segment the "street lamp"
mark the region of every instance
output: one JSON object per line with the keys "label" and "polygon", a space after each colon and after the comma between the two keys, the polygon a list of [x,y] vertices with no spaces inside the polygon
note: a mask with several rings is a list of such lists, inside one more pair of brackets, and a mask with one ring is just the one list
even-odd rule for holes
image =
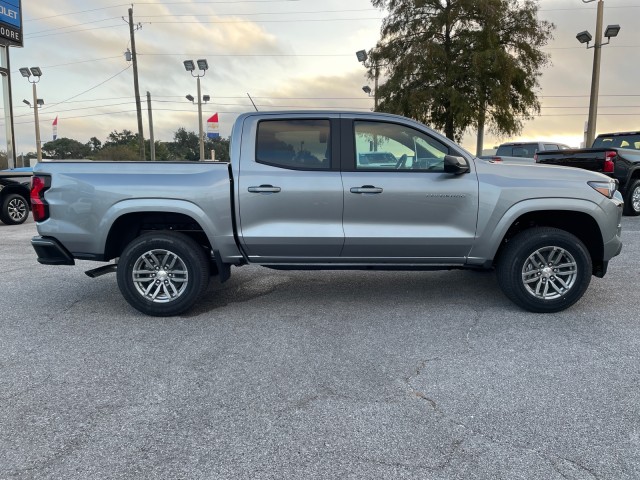
{"label": "street lamp", "polygon": [[[373,89],[374,97],[374,111],[377,111],[378,105],[378,89],[379,67],[377,63],[373,65],[374,71],[374,91]],[[365,50],[361,50],[356,52],[357,60],[362,63],[365,68],[368,68],[366,63],[369,57]],[[365,86],[362,90],[370,96],[371,92],[371,87]]]}
{"label": "street lamp", "polygon": [[[591,47],[589,44],[592,40],[591,34],[587,31],[582,31],[576,35],[577,40],[582,44],[587,44],[587,49],[594,48],[594,53],[590,99],[589,114],[586,139],[585,143],[587,147],[592,145],[595,137],[597,116],[599,85],[601,56],[601,47],[610,43],[610,39],[617,36],[620,30],[620,25],[608,25],[604,33],[608,41],[603,44],[603,14],[604,4],[603,0],[598,0],[597,9],[596,35],[595,42]],[[585,3],[590,3],[597,0],[581,0]]]}
{"label": "street lamp", "polygon": [[[201,161],[205,160],[204,147],[204,136],[202,116],[202,99],[200,81],[200,77],[204,76],[209,67],[206,59],[197,59],[197,67],[199,71],[204,72],[201,74],[193,74],[196,69],[196,64],[191,60],[185,60],[183,63],[186,71],[190,72],[192,76],[197,78],[197,90],[198,108],[199,130],[199,136],[200,158]],[[193,102],[193,97],[189,94],[186,98]]]}
{"label": "street lamp", "polygon": [[[42,74],[40,67],[32,67],[30,68],[24,67],[19,69],[22,76],[26,78],[32,84],[33,96],[33,104],[35,123],[36,142],[37,152],[37,161],[42,162],[42,153],[40,136],[39,119],[38,111],[40,106],[44,105],[44,101],[42,99],[38,99],[36,84],[40,81]],[[27,99],[22,101],[28,105],[31,106]]]}

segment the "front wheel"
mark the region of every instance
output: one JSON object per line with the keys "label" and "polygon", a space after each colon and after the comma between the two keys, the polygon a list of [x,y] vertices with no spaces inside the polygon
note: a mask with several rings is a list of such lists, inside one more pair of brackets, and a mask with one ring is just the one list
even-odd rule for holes
{"label": "front wheel", "polygon": [[521,232],[509,240],[498,260],[497,269],[498,282],[506,296],[519,306],[531,312],[546,313],[558,312],[571,306],[582,297],[589,285],[592,273],[592,265],[591,258],[585,246],[577,237],[560,229],[545,227],[537,227]]}
{"label": "front wheel", "polygon": [[209,279],[209,261],[204,248],[185,234],[173,233],[147,233],[133,240],[123,251],[118,262],[117,273],[117,282],[122,294],[129,304],[141,312],[153,316],[173,316],[183,313],[193,306],[206,289]]}
{"label": "front wheel", "polygon": [[29,211],[29,206],[26,199],[22,196],[18,194],[8,194],[3,201],[0,212],[0,220],[7,225],[15,225],[24,223],[28,217]]}
{"label": "front wheel", "polygon": [[624,214],[631,216],[636,216],[640,215],[640,180],[635,180],[631,182],[627,192],[624,204]]}

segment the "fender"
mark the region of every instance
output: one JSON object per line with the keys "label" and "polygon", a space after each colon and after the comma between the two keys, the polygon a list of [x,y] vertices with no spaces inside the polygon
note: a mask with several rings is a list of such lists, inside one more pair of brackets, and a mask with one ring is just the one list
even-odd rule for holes
{"label": "fender", "polygon": [[217,239],[221,237],[223,229],[221,225],[216,225],[208,215],[196,204],[185,200],[173,199],[162,199],[161,209],[157,198],[140,198],[136,199],[128,199],[120,201],[114,204],[107,210],[95,230],[101,234],[96,240],[97,252],[105,252],[107,238],[116,220],[127,214],[135,213],[156,212],[176,213],[188,216],[198,223],[206,235],[213,248],[217,249]]}
{"label": "fender", "polygon": [[540,211],[561,211],[578,212],[586,214],[593,218],[597,222],[601,233],[604,227],[597,221],[598,215],[595,214],[603,209],[594,202],[588,200],[572,198],[536,198],[521,201],[513,205],[498,219],[490,218],[482,230],[478,229],[479,235],[469,255],[468,263],[474,265],[483,265],[488,261],[493,260],[507,232],[516,220],[525,214]]}

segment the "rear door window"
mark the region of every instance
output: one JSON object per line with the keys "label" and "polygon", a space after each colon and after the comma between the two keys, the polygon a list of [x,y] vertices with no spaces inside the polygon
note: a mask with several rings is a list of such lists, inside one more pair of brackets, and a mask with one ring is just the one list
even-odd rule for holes
{"label": "rear door window", "polygon": [[283,168],[296,169],[326,170],[330,169],[331,157],[330,120],[305,119],[303,120],[271,120],[261,121],[258,126],[256,149],[256,162]]}

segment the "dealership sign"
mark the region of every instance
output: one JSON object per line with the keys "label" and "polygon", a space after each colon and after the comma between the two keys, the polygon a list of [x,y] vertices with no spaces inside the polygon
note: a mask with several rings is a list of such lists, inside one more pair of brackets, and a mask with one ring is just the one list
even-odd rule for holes
{"label": "dealership sign", "polygon": [[21,0],[0,0],[0,44],[3,44],[13,46],[23,46],[22,29]]}

